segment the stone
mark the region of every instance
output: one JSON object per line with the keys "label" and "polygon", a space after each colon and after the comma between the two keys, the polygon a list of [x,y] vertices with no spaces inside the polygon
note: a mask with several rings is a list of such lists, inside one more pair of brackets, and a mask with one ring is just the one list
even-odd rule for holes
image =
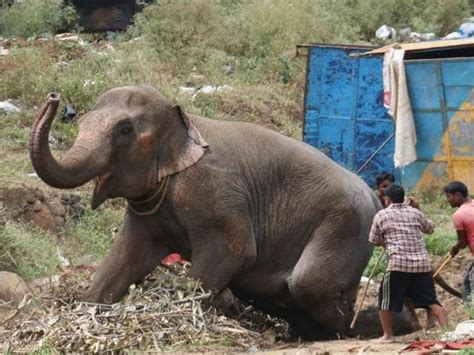
{"label": "stone", "polygon": [[23,279],[18,275],[14,273],[5,271],[0,271],[0,299],[6,302],[15,301],[21,301],[25,295],[30,293],[29,287]]}

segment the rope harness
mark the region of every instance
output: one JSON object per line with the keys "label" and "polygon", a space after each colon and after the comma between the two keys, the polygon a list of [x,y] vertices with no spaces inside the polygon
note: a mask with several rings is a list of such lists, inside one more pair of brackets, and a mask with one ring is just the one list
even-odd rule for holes
{"label": "rope harness", "polygon": [[169,180],[169,176],[166,176],[163,180],[159,185],[157,191],[150,197],[145,200],[140,201],[134,200],[127,200],[129,207],[134,214],[141,216],[149,216],[155,214],[159,209],[163,201],[166,194]]}

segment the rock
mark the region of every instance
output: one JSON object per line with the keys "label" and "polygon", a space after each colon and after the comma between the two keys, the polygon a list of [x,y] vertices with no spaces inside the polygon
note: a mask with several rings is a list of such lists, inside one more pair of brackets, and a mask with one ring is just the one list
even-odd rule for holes
{"label": "rock", "polygon": [[7,114],[19,113],[21,112],[20,108],[19,108],[11,103],[10,100],[5,100],[7,101],[0,101],[0,110],[6,113]]}
{"label": "rock", "polygon": [[21,186],[12,186],[3,190],[3,199],[2,203],[6,210],[5,216],[10,219],[18,222],[22,222],[41,227],[42,229],[53,232],[57,232],[65,223],[66,208],[57,196],[53,196],[47,200],[44,194],[40,189]]}
{"label": "rock", "polygon": [[179,87],[178,91],[178,95],[181,96],[189,98],[193,96],[196,92],[197,90],[193,87]]}
{"label": "rock", "polygon": [[186,85],[189,86],[200,87],[204,85],[207,80],[205,76],[203,75],[192,72],[188,77],[186,81]]}
{"label": "rock", "polygon": [[77,34],[73,33],[62,33],[54,36],[54,39],[58,41],[66,41],[79,42],[79,37]]}
{"label": "rock", "polygon": [[21,301],[25,295],[30,293],[28,286],[22,278],[16,274],[11,272],[0,271],[0,299],[6,302],[13,301]]}
{"label": "rock", "polygon": [[38,199],[35,203],[34,201],[33,207],[33,211],[36,212],[40,212],[42,209],[42,204]]}

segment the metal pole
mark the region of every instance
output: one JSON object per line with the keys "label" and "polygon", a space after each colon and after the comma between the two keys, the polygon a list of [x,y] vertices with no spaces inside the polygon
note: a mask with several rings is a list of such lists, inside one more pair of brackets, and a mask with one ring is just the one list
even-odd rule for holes
{"label": "metal pole", "polygon": [[392,138],[393,138],[394,134],[393,132],[382,144],[369,158],[356,172],[357,176],[370,162],[380,151]]}

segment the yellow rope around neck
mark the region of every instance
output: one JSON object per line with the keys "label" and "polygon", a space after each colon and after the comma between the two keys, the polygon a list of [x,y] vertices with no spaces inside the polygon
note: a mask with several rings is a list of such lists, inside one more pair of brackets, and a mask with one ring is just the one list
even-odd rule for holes
{"label": "yellow rope around neck", "polygon": [[[152,215],[156,213],[160,207],[163,201],[166,194],[169,181],[169,176],[166,176],[159,186],[156,192],[149,198],[145,200],[141,201],[137,201],[129,200],[129,207],[134,214],[141,216],[148,216]],[[159,199],[155,205],[150,210],[142,212],[137,211],[132,205],[140,205],[151,202],[159,196]]]}

